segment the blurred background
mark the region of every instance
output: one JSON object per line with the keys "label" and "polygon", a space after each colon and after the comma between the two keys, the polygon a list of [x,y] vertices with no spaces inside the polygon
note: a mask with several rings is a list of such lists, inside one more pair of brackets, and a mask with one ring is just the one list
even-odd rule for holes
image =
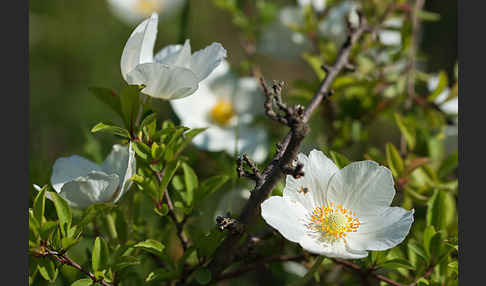
{"label": "blurred background", "polygon": [[[89,157],[104,155],[93,160],[101,159],[108,153],[112,139],[97,134],[96,138],[88,131],[98,122],[117,121],[116,115],[89,93],[88,87],[94,86],[109,87],[119,92],[125,83],[120,73],[119,62],[124,45],[135,25],[129,25],[113,13],[107,1],[94,0],[76,1],[54,0],[31,0],[29,10],[29,45],[30,117],[29,121],[30,137],[29,171],[32,182],[44,183],[48,181],[52,165],[56,158],[73,154],[80,154]],[[228,60],[232,65],[237,65],[245,58],[237,28],[233,25],[230,14],[217,8],[212,1],[198,0],[191,0],[186,35],[190,40],[194,51],[202,48],[214,41],[221,42],[228,51]],[[438,22],[424,22],[420,46],[421,54],[428,59],[425,69],[433,72],[444,68],[451,76],[457,57],[457,0],[426,0],[425,9],[442,15]],[[266,79],[282,79],[292,86],[292,81],[314,77],[312,70],[302,59],[273,58],[265,55],[258,55],[258,61]],[[182,8],[173,13],[161,16],[155,50],[156,51],[169,44],[177,44],[180,38]],[[166,118],[177,119],[166,103]],[[281,5],[295,5],[295,1],[281,1],[271,1]]]}
{"label": "blurred background", "polygon": [[[113,136],[90,133],[90,129],[99,122],[122,124],[116,115],[89,92],[88,87],[108,87],[119,93],[126,84],[120,74],[120,59],[125,43],[138,22],[125,20],[110,5],[110,1],[92,0],[75,1],[65,0],[31,0],[29,10],[29,80],[30,84],[29,151],[29,171],[31,183],[42,185],[49,182],[53,163],[57,158],[77,154],[100,163],[116,141]],[[185,38],[190,39],[193,52],[214,42],[220,42],[228,51],[228,62],[242,75],[248,75],[246,37],[236,25],[238,20],[215,3],[224,1],[189,0],[190,6],[181,4],[166,13],[160,12],[155,52],[170,44],[181,44]],[[368,147],[373,146],[383,154],[385,142],[393,142],[396,146],[400,146],[400,131],[394,125],[393,121],[379,121],[369,124],[365,135],[335,136],[342,141],[329,141],[326,135],[330,129],[337,128],[341,134],[354,134],[361,129],[354,122],[359,119],[364,101],[358,97],[340,102],[344,111],[337,115],[339,127],[328,127],[323,117],[329,116],[328,111],[316,115],[311,126],[314,132],[307,138],[302,148],[306,152],[313,148],[320,148],[327,144],[353,160],[362,160],[364,153],[373,151]],[[424,72],[437,73],[443,70],[452,80],[457,59],[457,0],[425,0],[425,10],[440,14],[438,21],[424,21],[419,36],[419,52],[417,56],[417,68]],[[304,87],[312,88],[319,82],[309,62],[300,57],[288,57],[274,56],[260,52],[258,44],[251,61],[257,63],[266,79],[276,79],[285,81],[290,91]],[[213,175],[226,173],[234,175],[235,161],[224,152],[210,153],[191,147],[184,152],[191,160],[200,179]],[[246,184],[235,179],[230,183],[235,191],[228,195],[222,190],[207,207],[212,208],[212,215],[206,216],[204,224],[209,227],[214,223],[214,209],[231,209],[236,212],[248,194]],[[288,130],[262,117],[260,121],[267,125],[270,136],[268,148],[273,155],[275,144]],[[170,119],[179,124],[178,119],[167,102],[162,102],[160,120]],[[295,6],[297,1],[289,0],[269,1],[277,7]],[[431,156],[430,145],[428,150],[416,149],[418,155]],[[290,265],[294,273],[303,273],[298,265]],[[352,121],[342,118],[339,114],[348,114]],[[260,282],[264,283],[268,277],[262,275]],[[29,190],[31,200],[36,192]],[[298,95],[292,101],[301,102]],[[268,281],[276,281],[274,277]]]}

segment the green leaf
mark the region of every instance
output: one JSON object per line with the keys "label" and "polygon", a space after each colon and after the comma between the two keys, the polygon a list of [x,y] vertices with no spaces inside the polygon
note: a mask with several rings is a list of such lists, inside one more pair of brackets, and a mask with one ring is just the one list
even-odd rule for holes
{"label": "green leaf", "polygon": [[164,193],[171,179],[174,175],[178,169],[180,165],[180,161],[172,161],[167,163],[165,167],[164,174],[160,183],[159,196],[159,201],[161,201]]}
{"label": "green leaf", "polygon": [[184,180],[186,188],[185,196],[183,196],[187,205],[190,206],[192,203],[194,196],[194,191],[198,186],[198,180],[197,176],[192,168],[186,163],[182,163],[182,166],[184,174]]}
{"label": "green leaf", "polygon": [[94,96],[107,105],[113,110],[123,119],[123,114],[121,110],[120,98],[110,89],[106,88],[94,87],[87,88]]}
{"label": "green leaf", "polygon": [[43,258],[38,260],[37,268],[39,272],[44,279],[48,281],[53,282],[57,279],[58,271],[55,266],[54,262],[46,257]]}
{"label": "green leaf", "polygon": [[121,256],[116,262],[114,265],[114,271],[117,272],[125,268],[133,265],[137,265],[141,263],[141,262],[138,258],[131,256]]}
{"label": "green leaf", "polygon": [[329,153],[331,158],[334,162],[340,169],[344,167],[350,163],[350,160],[348,159],[343,155],[331,150]]}
{"label": "green leaf", "polygon": [[178,277],[179,275],[178,271],[172,271],[165,269],[159,269],[155,271],[149,273],[145,280],[145,282],[162,281],[167,281],[172,280]]}
{"label": "green leaf", "polygon": [[160,208],[161,209],[155,208],[154,207],[154,212],[160,216],[164,216],[168,214],[169,210],[168,205],[164,203]]}
{"label": "green leaf", "polygon": [[302,57],[312,69],[319,80],[322,80],[326,74],[322,67],[324,61],[318,56],[313,55],[308,53],[303,53]]}
{"label": "green leaf", "polygon": [[399,114],[397,113],[394,114],[396,123],[405,139],[410,149],[414,149],[416,142],[416,132],[414,127]]}
{"label": "green leaf", "polygon": [[430,225],[428,226],[427,226],[424,232],[423,241],[425,250],[429,257],[431,254],[430,250],[431,240],[432,238],[436,233],[434,226]]}
{"label": "green leaf", "polygon": [[48,186],[49,185],[46,185],[42,187],[42,188],[38,193],[34,200],[33,205],[33,212],[34,216],[39,224],[42,224],[44,216],[45,208],[45,197]]}
{"label": "green leaf", "polygon": [[146,126],[150,124],[155,121],[156,121],[157,117],[157,113],[152,113],[148,115],[142,120],[142,121],[140,125],[140,129],[141,129]]}
{"label": "green leaf", "polygon": [[97,271],[106,269],[108,266],[108,260],[109,256],[108,247],[106,243],[103,238],[99,237],[98,236],[95,240],[94,245],[92,252],[92,267],[93,271]]}
{"label": "green leaf", "polygon": [[69,228],[70,228],[72,220],[72,215],[71,210],[67,202],[55,192],[49,192],[50,195],[54,204],[61,228],[61,233],[62,231],[63,236],[67,236]]}
{"label": "green leaf", "polygon": [[101,132],[103,132],[120,136],[126,138],[130,139],[131,138],[130,134],[126,129],[116,126],[109,125],[102,123],[98,123],[98,124],[94,126],[91,130],[92,133]]}
{"label": "green leaf", "polygon": [[161,242],[151,239],[147,239],[147,240],[140,242],[133,246],[136,248],[140,248],[144,250],[157,255],[161,255],[165,247]]}
{"label": "green leaf", "polygon": [[72,237],[63,237],[61,241],[62,248],[63,250],[67,250],[74,245],[79,242],[78,240]]}
{"label": "green leaf", "polygon": [[200,268],[196,270],[194,274],[196,280],[199,284],[204,285],[208,284],[211,280],[211,272],[206,268]]}
{"label": "green leaf", "polygon": [[229,180],[229,176],[223,175],[216,175],[218,176],[213,176],[201,182],[199,189],[196,193],[195,195],[198,202],[207,196],[218,190],[220,188]]}
{"label": "green leaf", "polygon": [[441,20],[440,19],[440,14],[428,11],[422,10],[418,10],[417,12],[418,18],[419,18],[423,21],[433,21],[433,22]]}
{"label": "green leaf", "polygon": [[378,265],[378,266],[389,269],[405,268],[406,269],[414,270],[415,268],[410,262],[404,259],[396,258],[394,259],[392,259]]}
{"label": "green leaf", "polygon": [[387,142],[386,147],[386,156],[388,165],[390,168],[395,178],[399,178],[403,173],[404,169],[404,165],[403,160],[400,155],[398,151],[393,144]]}
{"label": "green leaf", "polygon": [[154,160],[158,160],[163,154],[164,149],[159,145],[155,142],[154,142],[151,147],[151,155],[153,159]]}
{"label": "green leaf", "polygon": [[93,285],[93,282],[91,278],[82,278],[84,279],[80,279],[72,283],[71,286],[88,286]]}
{"label": "green leaf", "polygon": [[122,109],[123,116],[126,126],[129,130],[133,130],[133,126],[134,124],[139,110],[140,100],[139,96],[140,86],[136,85],[129,85],[123,89],[120,95],[121,111]]}
{"label": "green leaf", "polygon": [[203,132],[208,128],[194,128],[196,129],[191,129],[191,130],[184,134],[184,138],[182,142],[180,144],[175,153],[175,156],[178,156],[192,140],[194,137]]}
{"label": "green leaf", "polygon": [[427,225],[433,225],[437,229],[441,230],[445,229],[448,223],[452,220],[450,213],[455,214],[455,204],[454,202],[445,191],[441,191],[438,189],[436,189],[431,199],[428,201],[427,206],[426,221]]}
{"label": "green leaf", "polygon": [[447,75],[445,71],[441,71],[438,76],[439,76],[439,82],[436,88],[435,89],[427,98],[429,102],[434,102],[434,101],[448,86],[448,79]]}
{"label": "green leaf", "polygon": [[144,143],[140,141],[133,141],[132,144],[132,146],[136,154],[142,159],[146,161],[149,161],[151,157],[151,148]]}
{"label": "green leaf", "polygon": [[439,260],[438,259],[441,255],[442,246],[444,242],[443,241],[442,236],[440,232],[438,232],[434,234],[430,240],[430,257],[435,261]]}
{"label": "green leaf", "polygon": [[408,244],[408,248],[413,252],[423,259],[426,263],[428,263],[430,258],[427,254],[422,245],[418,244],[414,242],[409,242]]}
{"label": "green leaf", "polygon": [[439,168],[438,173],[438,177],[440,178],[444,178],[457,168],[458,164],[458,154],[456,151],[456,153],[449,155],[442,163]]}

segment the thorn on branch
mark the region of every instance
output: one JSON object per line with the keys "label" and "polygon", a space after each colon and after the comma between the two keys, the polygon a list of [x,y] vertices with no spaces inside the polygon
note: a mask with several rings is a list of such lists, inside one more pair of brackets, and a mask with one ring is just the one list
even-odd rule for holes
{"label": "thorn on branch", "polygon": [[244,225],[242,224],[237,220],[233,218],[231,218],[229,213],[225,216],[218,216],[217,215],[216,220],[218,227],[218,229],[222,231],[227,230],[228,230],[233,234],[240,234],[244,232]]}
{"label": "thorn on branch", "polygon": [[297,166],[286,166],[282,167],[282,171],[284,174],[291,175],[296,179],[298,179],[304,176],[303,167],[305,166],[301,163],[299,162],[295,165]]}
{"label": "thorn on branch", "polygon": [[[263,178],[256,164],[249,158],[247,154],[243,154],[243,155],[238,157],[237,160],[237,172],[239,177],[246,177],[251,179],[255,181],[257,184],[260,183]],[[249,167],[252,170],[245,170],[244,165],[245,162]]]}
{"label": "thorn on branch", "polygon": [[[260,80],[266,99],[264,105],[266,115],[272,119],[279,122],[292,128],[298,124],[303,122],[305,108],[301,105],[297,105],[292,107],[287,106],[282,99],[281,92],[284,85],[284,81],[274,81],[271,89],[270,90],[262,77]],[[274,104],[278,108],[277,112],[274,108]]]}

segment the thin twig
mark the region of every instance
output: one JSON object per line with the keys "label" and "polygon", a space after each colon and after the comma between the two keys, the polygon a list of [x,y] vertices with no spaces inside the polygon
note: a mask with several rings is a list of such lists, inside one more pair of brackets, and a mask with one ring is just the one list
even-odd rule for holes
{"label": "thin twig", "polygon": [[[313,113],[323,100],[329,96],[331,85],[337,76],[348,64],[351,51],[354,46],[362,35],[370,29],[365,19],[360,16],[360,25],[356,28],[351,30],[348,38],[341,48],[334,64],[329,68],[327,73],[318,90],[314,96],[311,102],[302,112],[302,119],[292,123],[288,134],[281,142],[276,155],[263,171],[264,182],[260,185],[255,187],[238,220],[241,224],[248,225],[256,218],[260,208],[260,204],[265,200],[277,184],[284,176],[282,169],[290,164],[296,157],[301,143],[309,130],[307,123]],[[241,236],[241,234],[229,234],[222,244],[218,247],[213,258],[208,267],[214,277],[220,273],[234,261],[235,256]],[[272,93],[267,87],[266,95],[273,93],[276,98],[277,106],[285,114],[281,115],[284,118],[288,112],[279,102],[278,96],[279,92],[277,84]],[[267,96],[267,101],[266,108],[270,110],[269,101]],[[275,119],[279,116],[271,113],[270,117]]]}
{"label": "thin twig", "polygon": [[104,286],[111,286],[113,285],[107,282],[102,278],[101,279],[97,279],[94,274],[85,269],[80,265],[68,257],[63,253],[61,252],[55,251],[46,247],[44,249],[44,253],[40,254],[42,256],[47,256],[51,257],[57,261],[66,265],[68,265],[74,268],[83,273],[93,280],[94,283],[99,283]]}

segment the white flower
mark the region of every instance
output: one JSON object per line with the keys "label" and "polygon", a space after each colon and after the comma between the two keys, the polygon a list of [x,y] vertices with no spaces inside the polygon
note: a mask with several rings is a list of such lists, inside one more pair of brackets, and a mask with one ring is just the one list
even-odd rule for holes
{"label": "white flower", "polygon": [[133,25],[138,23],[142,20],[148,17],[153,13],[158,13],[161,17],[168,16],[175,13],[184,3],[184,0],[108,0],[109,7],[112,12],[120,19],[129,25]]}
{"label": "white flower", "polygon": [[331,257],[352,258],[362,258],[368,255],[367,250],[385,250],[393,247],[402,242],[408,233],[412,224],[414,210],[408,211],[399,207],[389,207],[395,194],[394,183],[390,170],[372,161],[366,161],[354,162],[339,170],[337,166],[320,151],[313,150],[308,157],[303,154],[298,154],[298,161],[304,164],[304,176],[298,179],[287,176],[286,185],[283,191],[283,197],[277,196],[271,197],[261,204],[262,216],[268,224],[275,228],[288,240],[299,243],[302,247],[310,252]]}
{"label": "white flower", "polygon": [[297,1],[300,7],[304,7],[307,5],[311,5],[315,11],[320,12],[324,11],[324,10],[326,6],[326,1],[324,0],[299,0]]}
{"label": "white flower", "polygon": [[[458,96],[457,96],[452,99],[446,101],[446,100],[449,96],[450,90],[447,86],[435,99],[434,101],[439,107],[442,111],[448,114],[455,115],[459,114],[458,113]],[[434,90],[438,87],[439,81],[439,77],[437,76],[433,76],[429,78],[428,83],[428,87],[429,91],[433,91]]]}
{"label": "white flower", "polygon": [[194,138],[193,143],[200,148],[210,151],[225,151],[231,155],[235,155],[235,149],[239,154],[246,153],[254,160],[260,163],[267,157],[266,147],[267,135],[263,129],[249,126],[256,114],[263,113],[263,97],[260,91],[258,82],[253,78],[249,77],[237,78],[230,73],[228,63],[224,60],[219,67],[215,69],[207,79],[200,83],[200,87],[193,96],[181,99],[170,101],[171,106],[184,125],[190,128],[208,127],[208,129]]}
{"label": "white flower", "polygon": [[128,84],[146,85],[142,92],[150,96],[167,100],[189,96],[197,90],[199,82],[206,78],[220,63],[226,56],[226,50],[218,43],[213,43],[202,50],[198,51],[191,55],[191,47],[188,39],[183,45],[172,45],[163,49],[153,57],[153,52],[157,31],[158,16],[154,13],[151,17],[145,20],[137,26],[130,36],[124,48],[120,62],[122,76]]}
{"label": "white flower", "polygon": [[[135,154],[130,143],[130,146],[114,145],[111,152],[101,165],[95,163],[82,157],[76,155],[60,158],[55,161],[51,177],[51,184],[55,191],[73,207],[78,208],[84,208],[96,203],[111,202],[116,203],[130,187],[133,182],[129,179],[136,173],[136,167]],[[40,189],[38,186],[34,185],[35,189]]]}
{"label": "white flower", "polygon": [[379,39],[382,44],[390,46],[400,46],[402,41],[401,36],[401,32],[396,30],[399,29],[403,26],[403,19],[401,18],[392,18],[388,20],[386,20],[383,24],[384,29],[379,31],[378,34]]}

